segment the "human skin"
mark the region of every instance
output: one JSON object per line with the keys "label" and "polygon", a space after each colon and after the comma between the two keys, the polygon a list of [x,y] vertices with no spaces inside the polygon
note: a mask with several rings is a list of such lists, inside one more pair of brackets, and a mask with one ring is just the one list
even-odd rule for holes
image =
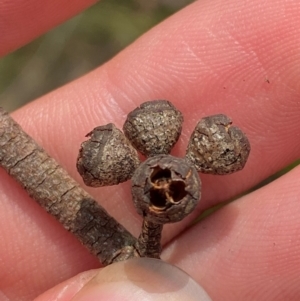
{"label": "human skin", "polygon": [[[76,167],[77,151],[86,134],[96,126],[112,122],[121,128],[128,112],[144,101],[155,99],[169,99],[183,113],[185,120],[181,137],[174,150],[173,155],[183,156],[192,130],[201,117],[218,113],[225,113],[246,133],[251,144],[251,153],[245,169],[235,174],[226,176],[200,175],[202,182],[202,199],[194,213],[181,222],[165,227],[163,235],[164,250],[162,255],[163,259],[181,268],[201,284],[214,301],[280,300],[300,300],[300,195],[300,167],[296,168],[272,183],[231,203],[201,222],[188,229],[190,222],[205,209],[239,195],[298,158],[300,151],[299,127],[300,123],[300,2],[296,0],[247,0],[243,1],[231,0],[199,0],[152,29],[107,63],[86,75],[46,95],[13,113],[12,117],[81,183]],[[97,272],[91,271],[84,277],[78,273],[101,267],[95,258],[70,234],[28,197],[23,189],[1,169],[0,172],[1,209],[0,214],[0,300],[29,301],[63,281],[74,284],[73,292],[59,300],[68,301],[81,286]],[[43,10],[41,17],[37,0],[20,1],[0,1],[0,22],[1,34],[0,51],[2,55],[21,46],[48,29],[78,12],[93,1],[77,0],[69,7],[66,0],[43,0],[54,9]],[[116,219],[135,235],[139,233],[141,221],[131,202],[129,181],[118,186],[95,189],[86,188]],[[66,282],[52,290],[52,296],[58,296],[66,286]],[[37,15],[35,27],[31,23]],[[45,297],[39,300],[56,300]]]}

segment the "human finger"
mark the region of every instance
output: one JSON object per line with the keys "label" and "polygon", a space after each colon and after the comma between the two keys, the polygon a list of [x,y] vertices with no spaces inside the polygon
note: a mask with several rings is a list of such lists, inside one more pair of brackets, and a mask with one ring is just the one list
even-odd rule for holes
{"label": "human finger", "polygon": [[214,301],[255,300],[259,301],[268,300],[299,300],[300,296],[299,281],[299,274],[300,258],[299,254],[300,246],[299,242],[300,228],[299,216],[300,212],[299,205],[300,198],[299,188],[300,168],[297,167],[289,173],[268,185],[230,204],[193,227],[187,231],[168,246],[163,256],[164,259],[182,268],[201,284]]}
{"label": "human finger", "polygon": [[90,0],[86,1],[82,0],[75,0],[71,2],[64,0],[46,1],[28,0],[30,1],[21,0],[17,1],[0,1],[0,27],[1,31],[0,48],[0,57],[24,45],[44,33],[80,12],[96,2],[96,0]]}
{"label": "human finger", "polygon": [[[84,273],[74,278],[71,284],[68,282],[62,285],[57,286],[36,299],[35,301],[50,301],[57,300],[61,301],[100,300],[122,301],[131,300],[136,300],[161,301],[165,300],[206,301],[211,301],[204,289],[185,273],[176,267],[166,263],[160,260],[147,258],[129,260],[125,262],[119,262],[99,270],[95,276],[88,282],[84,281],[85,285],[82,287],[82,280]],[[74,294],[74,288],[79,290]]]}
{"label": "human finger", "polygon": [[[284,2],[279,1],[259,3],[255,1],[250,5],[228,1],[225,8],[223,2],[206,2],[198,1],[148,33],[110,62],[84,77],[44,97],[40,100],[15,113],[15,117],[29,133],[75,177],[79,179],[75,167],[78,148],[86,133],[96,126],[113,121],[121,127],[128,111],[146,99],[169,98],[184,114],[186,121],[181,138],[174,153],[183,156],[189,135],[199,117],[220,112],[228,114],[247,133],[252,146],[252,151],[246,168],[238,174],[224,177],[203,176],[203,196],[198,210],[191,219],[204,208],[237,195],[298,157],[299,142],[296,138],[299,125],[299,109],[297,84],[298,52],[292,51],[286,56],[287,49],[297,49],[299,43],[298,26],[294,26],[298,21],[299,3],[294,1]],[[7,253],[1,270],[8,270],[7,262],[18,262],[21,255],[29,258],[22,269],[30,273],[38,258],[40,263],[46,258],[60,267],[55,270],[45,267],[49,272],[46,278],[40,278],[38,272],[32,276],[36,281],[36,292],[53,285],[64,272],[64,277],[69,277],[84,268],[95,266],[95,262],[67,233],[59,231],[53,220],[33,205],[23,191],[2,173],[2,189],[7,213],[2,220],[7,239],[11,230],[15,233],[12,252]],[[135,234],[139,232],[140,222],[130,202],[130,184],[126,183],[117,187],[89,190],[110,213]],[[192,219],[167,228],[164,240],[169,240],[180,232]],[[260,82],[263,69],[275,76],[267,81]],[[26,227],[19,229],[15,223],[16,218],[26,221]],[[36,236],[40,244],[38,250],[31,247]],[[20,275],[19,269],[14,269],[11,280]],[[275,22],[284,8],[286,13],[279,22]],[[52,239],[55,243],[56,251],[49,254],[49,248],[53,247]],[[268,28],[267,24],[272,24],[274,30],[266,32]],[[20,245],[25,245],[21,254],[17,252]],[[11,287],[10,293],[18,291],[15,285]],[[268,48],[260,51],[267,39]],[[233,14],[238,9],[244,14]],[[216,81],[216,74],[220,75],[220,81]],[[258,13],[265,17],[256,19]],[[2,249],[6,252],[5,241]],[[234,32],[238,39],[233,39]]]}

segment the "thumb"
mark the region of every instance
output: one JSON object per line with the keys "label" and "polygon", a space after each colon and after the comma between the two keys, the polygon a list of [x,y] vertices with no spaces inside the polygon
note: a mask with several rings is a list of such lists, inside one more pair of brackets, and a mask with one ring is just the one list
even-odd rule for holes
{"label": "thumb", "polygon": [[55,300],[66,301],[108,301],[128,301],[142,300],[149,301],[171,300],[200,301],[211,301],[210,297],[206,293],[203,288],[184,272],[178,268],[174,266],[157,259],[141,258],[137,258],[113,264],[101,269],[83,273],[66,282],[52,289],[35,300],[38,301],[51,301]]}
{"label": "thumb", "polygon": [[105,300],[118,301],[151,300],[155,301],[164,300],[185,300],[209,301],[211,300],[203,288],[199,285],[183,271],[176,267],[157,259],[139,258],[123,262],[116,263],[100,270],[95,277],[86,284],[74,297],[71,301],[98,301]]}

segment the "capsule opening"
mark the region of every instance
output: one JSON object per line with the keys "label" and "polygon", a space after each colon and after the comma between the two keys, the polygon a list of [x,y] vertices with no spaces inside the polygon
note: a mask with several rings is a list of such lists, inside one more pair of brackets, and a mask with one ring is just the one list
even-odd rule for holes
{"label": "capsule opening", "polygon": [[183,180],[177,179],[172,179],[172,175],[171,170],[167,168],[163,169],[158,166],[154,168],[153,167],[153,171],[150,177],[150,179],[152,186],[150,190],[150,200],[153,206],[163,210],[167,207],[171,206],[171,205],[179,202],[188,194],[185,190],[185,184]]}

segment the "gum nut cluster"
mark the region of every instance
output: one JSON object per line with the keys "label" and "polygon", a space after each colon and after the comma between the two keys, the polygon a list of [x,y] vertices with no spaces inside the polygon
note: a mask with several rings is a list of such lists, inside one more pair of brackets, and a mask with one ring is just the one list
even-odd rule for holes
{"label": "gum nut cluster", "polygon": [[[200,199],[201,193],[201,183],[197,171],[214,174],[228,174],[242,169],[246,163],[250,150],[250,145],[246,136],[239,128],[231,126],[232,122],[227,116],[221,114],[207,117],[200,120],[190,138],[185,158],[179,158],[169,155],[173,147],[178,140],[181,133],[183,118],[181,112],[176,109],[171,102],[164,100],[155,100],[143,103],[137,108],[129,113],[123,127],[124,134],[112,124],[97,127],[87,135],[90,139],[82,143],[77,162],[77,168],[86,185],[96,187],[119,184],[130,179],[132,180],[132,192],[134,205],[139,213],[153,222],[160,223],[177,222],[193,211]],[[147,158],[142,164],[139,159],[138,151]]]}

